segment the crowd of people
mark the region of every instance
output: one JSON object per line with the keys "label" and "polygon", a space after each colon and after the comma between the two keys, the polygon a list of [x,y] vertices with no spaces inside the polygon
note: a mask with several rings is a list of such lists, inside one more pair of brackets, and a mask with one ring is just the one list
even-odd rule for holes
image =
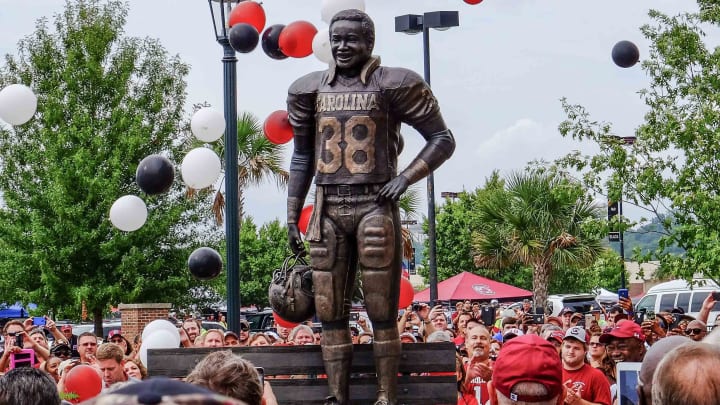
{"label": "crowd of people", "polygon": [[[714,367],[720,366],[720,332],[709,332],[720,323],[719,318],[708,328],[708,317],[716,302],[710,293],[697,319],[681,314],[682,310],[669,308],[650,319],[642,319],[632,315],[632,303],[625,299],[598,317],[578,313],[565,307],[558,316],[544,316],[540,319],[532,311],[532,303],[527,301],[517,309],[507,309],[497,303],[459,302],[452,312],[440,305],[414,304],[400,311],[397,324],[402,342],[416,344],[452,341],[455,347],[458,404],[470,405],[535,403],[540,404],[708,404],[718,398]],[[49,318],[44,328],[55,338],[50,346],[43,329],[32,326],[32,318],[24,321],[11,320],[3,327],[4,349],[0,362],[0,370],[7,371],[0,381],[0,404],[59,403],[68,371],[79,364],[92,365],[102,378],[103,392],[93,403],[102,403],[101,398],[108,396],[137,395],[129,386],[147,379],[148,373],[139,356],[141,340],[139,336],[130,340],[119,330],[112,330],[104,341],[89,331],[74,337],[70,325],[58,326]],[[270,381],[277,376],[261,379],[254,365],[228,350],[218,350],[207,356],[186,378],[185,383],[205,388],[199,395],[222,395],[252,405],[277,403]],[[322,342],[322,329],[308,322],[291,328],[278,325],[272,330],[252,333],[250,322],[242,319],[239,333],[217,329],[203,330],[200,318],[187,318],[179,329],[182,347],[230,348],[242,346],[315,345]],[[620,393],[617,368],[620,362],[640,363],[636,387]],[[350,326],[353,344],[370,344],[374,340],[370,320],[361,315]],[[29,353],[37,360],[33,368],[14,364],[14,355]],[[57,401],[37,402],[38,395],[57,397]]]}

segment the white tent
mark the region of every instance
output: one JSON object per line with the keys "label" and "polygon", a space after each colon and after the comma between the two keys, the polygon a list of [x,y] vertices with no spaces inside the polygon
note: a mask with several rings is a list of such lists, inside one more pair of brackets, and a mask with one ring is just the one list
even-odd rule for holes
{"label": "white tent", "polygon": [[618,294],[602,288],[600,288],[597,292],[596,298],[598,302],[605,303],[617,303],[618,301]]}

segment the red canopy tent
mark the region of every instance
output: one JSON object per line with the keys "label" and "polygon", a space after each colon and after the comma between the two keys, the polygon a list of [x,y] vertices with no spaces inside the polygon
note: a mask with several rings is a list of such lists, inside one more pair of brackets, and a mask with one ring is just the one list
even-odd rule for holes
{"label": "red canopy tent", "polygon": [[[438,283],[438,300],[445,301],[466,300],[464,299],[477,300],[489,300],[493,299],[504,300],[520,299],[525,298],[532,297],[532,292],[506,284],[482,277],[469,272],[463,272],[457,275]],[[430,301],[430,291],[429,288],[414,294],[414,300],[418,302],[426,302]]]}

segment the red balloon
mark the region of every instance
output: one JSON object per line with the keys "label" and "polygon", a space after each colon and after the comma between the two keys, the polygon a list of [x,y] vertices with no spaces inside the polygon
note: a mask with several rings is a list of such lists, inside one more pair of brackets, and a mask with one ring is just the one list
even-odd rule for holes
{"label": "red balloon", "polygon": [[484,0],[464,0],[465,3],[473,5],[476,5],[482,2]]}
{"label": "red balloon", "polygon": [[316,26],[306,21],[296,21],[289,24],[281,31],[278,42],[281,51],[286,55],[297,58],[302,58],[308,56],[313,53],[312,42],[317,32]]}
{"label": "red balloon", "polygon": [[263,129],[266,138],[271,142],[278,145],[288,143],[293,137],[293,131],[288,119],[288,113],[283,110],[279,110],[270,114],[264,122]]}
{"label": "red balloon", "polygon": [[263,8],[260,4],[253,1],[242,1],[233,8],[228,17],[228,25],[231,27],[238,23],[246,23],[254,26],[259,33],[263,31],[266,21],[266,16]]}
{"label": "red balloon", "polygon": [[301,233],[305,235],[314,207],[312,204],[304,207],[301,212],[298,222],[298,227]]}
{"label": "red balloon", "polygon": [[414,297],[414,290],[412,285],[409,279],[401,277],[400,291],[398,306],[400,309],[404,309],[411,305],[413,301]]}
{"label": "red balloon", "polygon": [[273,311],[273,317],[276,325],[287,328],[293,328],[299,324],[287,321],[280,317],[277,313]]}
{"label": "red balloon", "polygon": [[77,365],[70,370],[65,378],[65,389],[62,397],[71,403],[76,404],[92,398],[100,394],[103,384],[102,379],[97,369],[88,365]]}

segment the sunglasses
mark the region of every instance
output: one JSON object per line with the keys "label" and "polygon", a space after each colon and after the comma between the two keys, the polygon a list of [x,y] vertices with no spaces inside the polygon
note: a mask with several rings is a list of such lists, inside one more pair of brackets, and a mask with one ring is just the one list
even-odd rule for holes
{"label": "sunglasses", "polygon": [[700,328],[693,328],[691,329],[687,329],[685,333],[688,335],[699,335],[703,330]]}
{"label": "sunglasses", "polygon": [[597,346],[601,347],[605,346],[605,344],[598,342],[591,342],[588,344],[592,347],[599,347]]}

